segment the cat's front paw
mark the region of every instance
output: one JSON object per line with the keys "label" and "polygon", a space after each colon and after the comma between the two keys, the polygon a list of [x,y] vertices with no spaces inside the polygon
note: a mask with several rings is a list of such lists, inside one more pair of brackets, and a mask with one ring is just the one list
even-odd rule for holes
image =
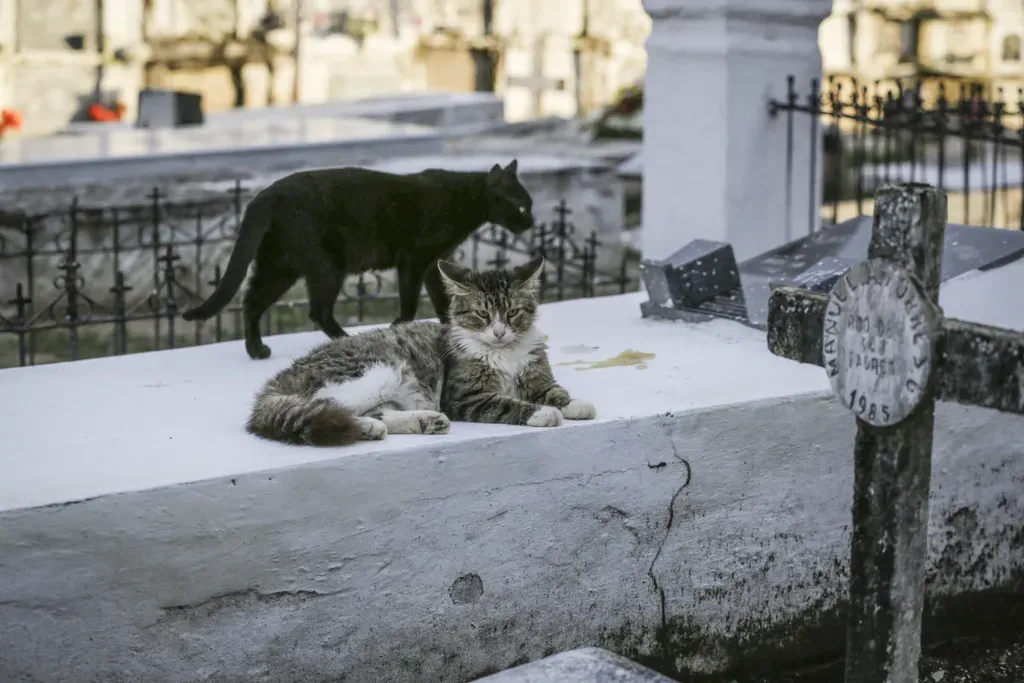
{"label": "cat's front paw", "polygon": [[535,411],[527,421],[526,425],[532,427],[555,427],[562,424],[562,414],[558,409],[548,406],[538,406]]}
{"label": "cat's front paw", "polygon": [[377,440],[384,439],[388,433],[387,427],[383,421],[374,418],[366,417],[355,418],[361,430],[361,438],[364,440]]}
{"label": "cat's front paw", "polygon": [[450,431],[450,421],[448,417],[442,413],[434,411],[422,411],[418,417],[418,422],[421,434],[448,434]]}
{"label": "cat's front paw", "polygon": [[561,414],[565,419],[572,420],[588,420],[596,418],[596,409],[590,402],[574,399],[561,408]]}

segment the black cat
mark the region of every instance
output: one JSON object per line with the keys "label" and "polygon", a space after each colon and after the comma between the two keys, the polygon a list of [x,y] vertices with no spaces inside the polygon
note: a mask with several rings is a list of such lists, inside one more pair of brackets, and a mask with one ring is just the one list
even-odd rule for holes
{"label": "black cat", "polygon": [[414,320],[424,283],[439,318],[447,320],[448,304],[436,263],[446,258],[483,223],[492,222],[520,234],[533,226],[532,199],[517,177],[517,159],[504,168],[496,164],[487,172],[452,172],[433,168],[407,176],[357,168],[327,169],[299,172],[280,179],[259,192],[247,206],[235,246],[219,285],[206,301],[181,316],[188,321],[208,319],[227,305],[241,285],[251,260],[256,263],[243,302],[246,349],[252,359],[269,358],[271,351],[262,341],[259,324],[264,313],[302,276],[308,289],[310,319],[331,338],[347,335],[332,313],[346,275],[397,268],[400,314],[395,323]]}

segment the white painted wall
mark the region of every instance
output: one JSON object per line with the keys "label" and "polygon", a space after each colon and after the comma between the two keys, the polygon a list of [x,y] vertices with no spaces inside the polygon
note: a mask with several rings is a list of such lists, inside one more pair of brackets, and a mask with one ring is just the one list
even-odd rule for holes
{"label": "white painted wall", "polygon": [[772,97],[785,99],[787,75],[794,75],[800,92],[807,92],[811,78],[821,78],[818,25],[831,11],[831,0],[774,0],[752,15],[749,2],[742,0],[685,2],[681,0],[644,0],[644,6],[653,19],[653,30],[646,44],[648,55],[644,110],[644,162],[643,251],[645,258],[664,258],[696,238],[731,242],[738,259],[745,259],[807,234],[810,201],[814,202],[816,218],[820,191],[820,171],[812,189],[809,173],[811,149],[809,117],[798,116],[794,127],[792,187],[787,191],[785,167],[787,141],[785,117],[769,118],[766,103]]}

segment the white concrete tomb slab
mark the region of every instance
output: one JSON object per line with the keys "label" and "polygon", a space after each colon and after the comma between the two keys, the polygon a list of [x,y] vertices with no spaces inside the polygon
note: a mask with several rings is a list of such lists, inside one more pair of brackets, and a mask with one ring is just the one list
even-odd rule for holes
{"label": "white concrete tomb slab", "polygon": [[[336,99],[318,103],[285,104],[267,107],[230,109],[206,114],[203,128],[232,128],[241,124],[272,120],[296,120],[306,118],[370,119],[421,124],[448,129],[480,128],[487,129],[504,123],[504,102],[496,93],[422,91],[411,93],[400,93],[386,96],[350,99]],[[59,135],[80,135],[84,134],[107,135],[116,131],[135,130],[135,121],[113,122],[70,122]]]}
{"label": "white concrete tomb slab", "polygon": [[[253,396],[265,380],[326,339],[320,331],[268,337],[274,355],[265,362],[252,362],[238,342],[0,371],[0,431],[5,435],[4,476],[0,481],[0,511],[51,504],[290,466],[404,450],[450,450],[463,442],[520,434],[537,436],[534,428],[457,423],[448,436],[430,438],[401,435],[333,450],[294,447],[253,438],[243,430]],[[549,338],[549,356],[558,379],[574,394],[596,403],[598,420],[561,427],[559,431],[661,413],[718,406],[829,388],[820,368],[803,368],[768,354],[762,333],[722,320],[688,328],[641,320],[638,294],[543,305],[540,325]],[[654,355],[640,364],[593,369],[587,367],[631,350]],[[82,458],[83,438],[90,456]]]}
{"label": "white concrete tomb slab", "polygon": [[83,134],[21,139],[0,143],[0,185],[7,191],[18,189],[199,173],[223,173],[228,176],[243,171],[282,169],[363,163],[393,154],[429,154],[443,150],[443,134],[428,126],[357,118],[300,117],[294,119],[278,118],[242,119],[229,126],[201,126],[167,129],[117,129],[108,132],[92,131]]}
{"label": "white concrete tomb slab", "polygon": [[[319,332],[270,338],[274,356],[266,362],[249,361],[240,342],[0,372],[0,681],[240,681],[463,682],[578,646],[601,646],[673,676],[726,670],[758,661],[777,664],[837,654],[842,642],[841,608],[846,592],[854,424],[847,411],[831,398],[823,370],[773,357],[759,332],[725,320],[696,325],[640,319],[638,294],[544,305],[541,315],[557,377],[571,392],[597,404],[599,419],[547,430],[457,423],[449,436],[396,436],[339,450],[291,447],[252,438],[242,430],[252,394],[265,379],[324,338]],[[1019,531],[1024,525],[1024,421],[992,411],[943,404],[937,408],[930,536],[930,595],[940,598],[1005,586],[1024,563]],[[987,322],[994,316],[976,302],[1022,277],[1020,265],[952,280],[943,287],[947,314]],[[594,364],[630,351],[652,354],[639,365]],[[1007,301],[1017,325],[1024,320],[1024,302]],[[818,637],[793,641],[810,630]]]}

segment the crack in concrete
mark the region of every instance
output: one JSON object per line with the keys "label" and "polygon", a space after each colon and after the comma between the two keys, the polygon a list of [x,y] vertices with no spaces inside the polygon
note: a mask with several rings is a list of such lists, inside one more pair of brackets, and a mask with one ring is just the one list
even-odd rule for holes
{"label": "crack in concrete", "polygon": [[658,636],[661,655],[665,662],[669,660],[668,626],[666,608],[666,599],[664,587],[660,584],[654,571],[655,565],[662,553],[675,520],[675,505],[683,490],[690,484],[692,477],[692,469],[689,463],[679,455],[674,440],[670,439],[674,458],[686,468],[686,477],[684,482],[676,489],[669,502],[666,528],[662,539],[658,546],[650,564],[647,573],[652,583],[653,589],[659,598],[661,627]]}
{"label": "crack in concrete", "polygon": [[189,619],[201,615],[207,617],[217,612],[247,603],[301,602],[351,592],[352,588],[347,588],[324,592],[306,589],[286,590],[263,592],[256,587],[215,595],[195,603],[165,606],[160,608],[164,613],[162,619]]}
{"label": "crack in concrete", "polygon": [[49,613],[56,616],[61,614],[62,606],[58,604],[53,604],[40,601],[26,601],[15,599],[8,599],[6,600],[0,600],[0,608],[12,608],[30,611],[36,611]]}
{"label": "crack in concrete", "polygon": [[548,483],[578,480],[583,479],[582,485],[587,485],[594,479],[612,474],[624,474],[634,471],[638,467],[630,467],[606,470],[590,474],[580,473],[545,479],[520,482],[485,489],[481,489],[460,491],[443,496],[417,499],[413,503],[426,503],[443,501],[458,497],[469,495],[483,494],[490,495],[494,493],[516,488],[540,486]]}

